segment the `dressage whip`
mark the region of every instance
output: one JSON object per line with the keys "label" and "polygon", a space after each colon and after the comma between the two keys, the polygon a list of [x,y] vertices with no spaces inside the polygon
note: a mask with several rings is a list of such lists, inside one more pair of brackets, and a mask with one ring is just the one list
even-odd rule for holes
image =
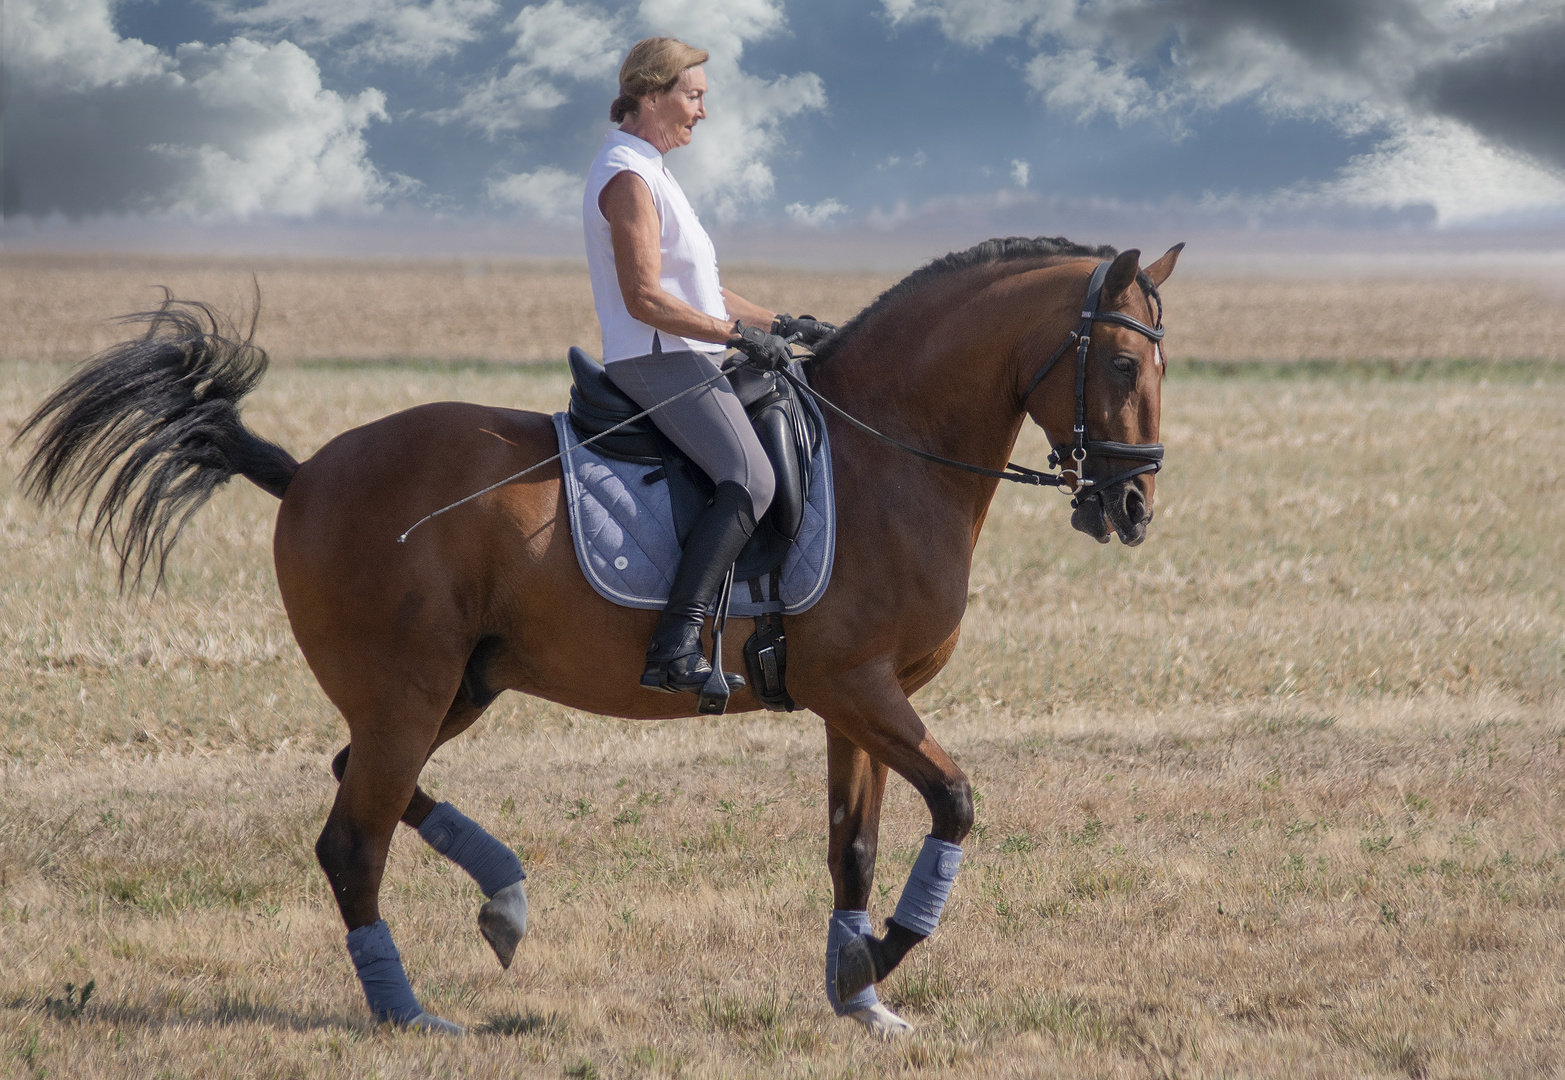
{"label": "dressage whip", "polygon": [[[421,525],[431,520],[512,482],[536,470],[559,460],[570,451],[564,450],[448,505],[426,515],[398,537],[398,544],[405,543],[409,535]],[[727,377],[728,371],[720,370],[711,378],[692,386],[609,428],[576,444],[570,449],[576,449],[590,445],[611,434],[694,392],[704,389]]]}

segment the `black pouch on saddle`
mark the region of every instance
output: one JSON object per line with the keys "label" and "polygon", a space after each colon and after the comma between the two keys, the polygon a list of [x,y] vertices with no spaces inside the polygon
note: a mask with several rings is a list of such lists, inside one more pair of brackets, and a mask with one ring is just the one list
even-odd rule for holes
{"label": "black pouch on saddle", "polygon": [[[777,609],[755,617],[755,631],[746,642],[744,649],[747,676],[752,691],[765,708],[772,711],[793,711],[798,708],[786,689],[786,665],[787,651],[781,611]],[[771,599],[780,610],[781,603],[777,576],[771,575]],[[753,600],[759,602],[762,595],[758,580],[752,579],[749,583]]]}

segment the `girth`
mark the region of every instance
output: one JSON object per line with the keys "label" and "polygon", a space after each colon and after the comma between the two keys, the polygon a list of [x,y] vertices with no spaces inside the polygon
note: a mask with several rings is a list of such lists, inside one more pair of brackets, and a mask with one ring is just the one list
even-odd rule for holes
{"label": "girth", "polygon": [[[773,374],[738,364],[726,372],[773,467],[776,483],[774,500],[736,564],[736,580],[748,581],[779,568],[802,528],[809,481],[809,464],[820,439],[811,411],[801,406],[795,387]],[[682,546],[713,493],[714,483],[655,426],[651,417],[645,417],[597,440],[592,449],[610,457],[653,467],[642,482],[668,482],[676,534]],[[575,346],[567,353],[573,381],[568,410],[570,424],[580,439],[594,437],[644,410],[612,382],[603,366]]]}

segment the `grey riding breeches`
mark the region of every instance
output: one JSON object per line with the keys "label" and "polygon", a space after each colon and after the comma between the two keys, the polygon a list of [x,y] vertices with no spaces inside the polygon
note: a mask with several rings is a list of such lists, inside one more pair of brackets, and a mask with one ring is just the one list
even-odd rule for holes
{"label": "grey riding breeches", "polygon": [[[702,390],[687,395],[653,412],[649,418],[679,449],[717,484],[732,480],[749,492],[757,521],[766,512],[774,496],[775,479],[771,464],[731,384],[724,378]],[[651,354],[608,362],[606,371],[612,381],[645,410],[711,378],[720,370],[714,358],[721,355],[686,350]]]}

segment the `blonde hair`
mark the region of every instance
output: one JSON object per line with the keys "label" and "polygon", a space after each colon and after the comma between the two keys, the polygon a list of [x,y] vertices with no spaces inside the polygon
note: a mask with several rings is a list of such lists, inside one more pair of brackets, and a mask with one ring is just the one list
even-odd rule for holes
{"label": "blonde hair", "polygon": [[671,37],[655,37],[642,40],[632,47],[622,65],[619,74],[619,96],[611,103],[610,118],[616,124],[639,111],[640,98],[673,90],[684,70],[704,64],[709,58],[708,52]]}

